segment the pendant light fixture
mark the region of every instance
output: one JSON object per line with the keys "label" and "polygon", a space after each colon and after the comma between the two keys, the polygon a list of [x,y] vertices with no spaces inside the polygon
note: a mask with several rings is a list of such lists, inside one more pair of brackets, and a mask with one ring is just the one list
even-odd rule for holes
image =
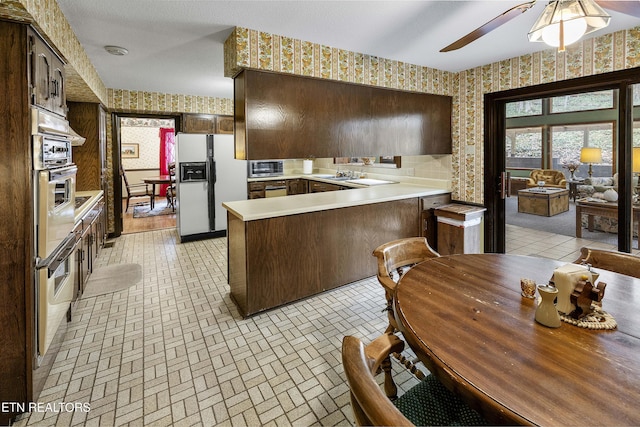
{"label": "pendant light fixture", "polygon": [[558,47],[558,51],[563,52],[566,46],[576,42],[583,36],[608,26],[611,17],[593,0],[554,0],[549,2],[540,16],[535,23],[528,35],[529,41],[534,42],[544,42],[553,47]]}

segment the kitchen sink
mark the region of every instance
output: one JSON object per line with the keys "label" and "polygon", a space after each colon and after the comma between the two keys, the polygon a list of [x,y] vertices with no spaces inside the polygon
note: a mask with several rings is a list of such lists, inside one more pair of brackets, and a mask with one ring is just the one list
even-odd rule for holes
{"label": "kitchen sink", "polygon": [[394,184],[398,182],[394,181],[382,180],[366,178],[361,178],[359,179],[350,179],[346,182],[357,184],[368,186],[380,185],[387,184]]}
{"label": "kitchen sink", "polygon": [[338,177],[334,175],[328,174],[314,174],[313,177],[318,178],[333,180],[338,181],[346,181],[352,179],[352,178],[346,176],[342,176]]}

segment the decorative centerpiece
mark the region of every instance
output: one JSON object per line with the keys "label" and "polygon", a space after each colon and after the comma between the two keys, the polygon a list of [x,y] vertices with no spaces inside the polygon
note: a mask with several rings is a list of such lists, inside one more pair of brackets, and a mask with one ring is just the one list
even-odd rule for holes
{"label": "decorative centerpiece", "polygon": [[603,282],[596,283],[600,274],[591,269],[590,265],[568,264],[556,269],[550,281],[550,285],[554,286],[558,289],[556,306],[562,321],[584,328],[593,329],[614,329],[618,326],[613,316],[602,309],[602,302],[607,284]]}
{"label": "decorative centerpiece", "polygon": [[575,173],[578,169],[581,164],[579,161],[575,160],[571,160],[571,161],[564,162],[562,165],[563,168],[568,170],[570,173],[570,180],[574,180],[575,178]]}

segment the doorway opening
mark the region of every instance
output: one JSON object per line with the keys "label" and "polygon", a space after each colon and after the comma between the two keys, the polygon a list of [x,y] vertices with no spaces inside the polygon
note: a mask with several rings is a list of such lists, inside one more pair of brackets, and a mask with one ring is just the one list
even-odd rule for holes
{"label": "doorway opening", "polygon": [[179,116],[126,114],[116,113],[113,117],[115,148],[113,152],[114,178],[114,198],[122,202],[114,204],[116,235],[163,229],[176,227],[176,213],[171,198],[167,196],[167,189],[171,182],[167,177],[173,161],[173,146],[175,132],[180,123]]}
{"label": "doorway opening", "polygon": [[[554,216],[569,211],[563,233],[575,237],[591,231],[591,223],[596,215],[588,215],[571,209],[580,205],[579,199],[600,198],[606,189],[600,182],[588,189],[586,178],[611,178],[610,187],[616,187],[616,207],[608,215],[597,215],[600,222],[615,223],[616,229],[599,226],[602,236],[610,238],[619,251],[630,252],[638,231],[632,230],[632,214],[636,193],[632,165],[632,148],[639,143],[633,136],[633,117],[640,117],[632,110],[640,108],[640,102],[634,102],[632,85],[638,81],[637,71],[626,70],[617,72],[485,95],[485,199],[487,210],[485,226],[485,252],[505,252],[509,239],[506,230],[512,212],[525,215],[531,223],[538,222],[546,232],[554,223]],[[533,211],[550,207],[551,196],[534,201],[534,206],[518,207],[518,201],[522,201],[528,186],[538,187],[527,182],[534,169],[542,169],[548,182],[556,172],[564,176],[564,185],[558,185],[567,192],[561,202],[563,209],[556,209],[556,213],[535,216]],[[600,156],[594,160],[583,156],[585,149],[597,148]],[[510,192],[514,197],[501,197]],[[579,171],[576,176],[575,165]]]}

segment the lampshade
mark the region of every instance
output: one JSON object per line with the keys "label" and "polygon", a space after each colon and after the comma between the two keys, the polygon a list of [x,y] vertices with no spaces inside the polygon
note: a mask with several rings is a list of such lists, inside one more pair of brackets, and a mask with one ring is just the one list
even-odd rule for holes
{"label": "lampshade", "polygon": [[557,0],[550,1],[528,34],[529,42],[544,42],[551,46],[558,47],[560,51],[564,51],[565,47],[577,41],[584,35],[608,26],[611,17],[598,5],[592,0]]}
{"label": "lampshade", "polygon": [[600,148],[585,147],[581,149],[580,160],[583,163],[602,163],[602,152]]}
{"label": "lampshade", "polygon": [[640,173],[640,147],[633,147],[632,152],[633,152],[632,157],[632,171]]}

